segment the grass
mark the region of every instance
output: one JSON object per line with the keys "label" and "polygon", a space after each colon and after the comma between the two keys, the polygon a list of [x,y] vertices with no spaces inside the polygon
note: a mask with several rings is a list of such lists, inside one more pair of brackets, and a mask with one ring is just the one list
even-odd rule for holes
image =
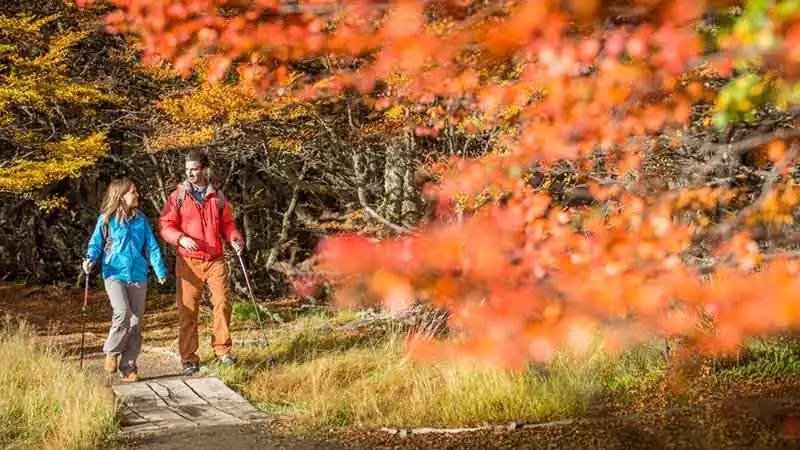
{"label": "grass", "polygon": [[614,360],[599,350],[579,359],[561,355],[544,367],[533,367],[524,373],[509,373],[481,366],[451,363],[429,364],[416,363],[403,356],[400,335],[390,334],[367,345],[354,345],[343,351],[325,353],[313,358],[301,358],[271,371],[262,371],[249,378],[243,389],[252,400],[273,411],[281,411],[300,424],[311,428],[334,426],[463,426],[514,421],[539,421],[579,414],[587,410],[595,395],[605,391],[611,383],[619,390],[636,388],[652,380],[659,371],[658,364],[660,356],[657,350],[648,348],[629,353]]}
{"label": "grass", "polygon": [[279,316],[271,311],[266,307],[260,304],[256,305],[241,301],[233,302],[232,311],[233,319],[239,321],[252,321],[256,324],[260,318],[260,320],[265,323],[269,321],[279,321]]}
{"label": "grass", "polygon": [[644,346],[637,346],[629,349],[615,359],[607,358],[606,363],[608,367],[607,371],[608,375],[605,379],[605,387],[614,394],[626,396],[637,392],[653,385],[663,378],[665,366],[662,350],[658,347]]}
{"label": "grass", "polygon": [[796,337],[784,336],[773,336],[749,339],[746,343],[739,358],[715,362],[714,371],[717,377],[723,379],[765,379],[793,375],[800,375],[800,347]]}
{"label": "grass", "polygon": [[[355,322],[359,317],[355,311],[342,310],[337,312],[319,311],[297,317],[292,321],[270,330],[268,334],[269,347],[241,347],[234,350],[240,363],[233,367],[217,367],[217,375],[227,384],[241,391],[247,392],[247,385],[252,377],[266,370],[270,358],[279,364],[288,364],[309,361],[325,355],[338,354],[354,348],[374,345],[383,341],[389,330],[379,327],[370,327],[366,329],[343,329],[342,327]],[[203,360],[213,360],[213,350],[207,346],[201,346],[199,354]]]}
{"label": "grass", "polygon": [[[512,374],[477,366],[416,363],[405,358],[400,344],[410,325],[378,320],[365,324],[365,316],[353,311],[332,311],[323,307],[311,309],[280,305],[266,310],[282,318],[268,321],[269,349],[235,344],[234,351],[241,364],[216,369],[221,378],[269,413],[282,416],[294,431],[348,427],[463,426],[520,421],[531,422],[588,414],[654,410],[675,404],[672,398],[660,398],[668,388],[667,378],[676,378],[681,385],[681,400],[693,404],[724,397],[727,392],[739,392],[745,384],[751,393],[771,384],[762,380],[800,375],[800,344],[797,337],[770,337],[750,340],[738,358],[718,359],[690,358],[688,367],[671,366],[666,377],[661,345],[633,347],[615,359],[596,349],[580,359],[560,355],[548,365],[532,367],[526,373]],[[99,381],[60,361],[61,354],[40,337],[33,339],[29,329],[0,321],[0,448],[26,449],[110,448],[104,437],[114,433],[113,405]],[[244,304],[238,308],[236,323],[245,326],[236,331],[245,340],[254,338],[254,317]],[[200,346],[205,361],[213,356],[209,345]],[[269,357],[276,359],[279,367],[271,369],[267,363]],[[171,299],[156,297],[171,309]],[[175,318],[158,316],[166,323]],[[206,331],[202,343],[211,340]]]}
{"label": "grass", "polygon": [[[379,321],[366,326],[356,326],[359,316],[351,311],[311,313],[270,328],[270,348],[236,349],[241,364],[233,368],[219,368],[222,380],[241,392],[260,408],[283,417],[298,429],[316,430],[333,427],[361,427],[470,426],[513,421],[538,422],[628,407],[647,408],[665,387],[674,400],[693,401],[695,390],[702,385],[712,386],[715,380],[744,378],[753,380],[800,374],[800,350],[796,340],[773,337],[750,340],[739,359],[711,361],[712,370],[689,378],[666,376],[662,341],[631,348],[614,358],[597,347],[579,359],[562,354],[546,365],[531,367],[525,373],[509,373],[481,366],[450,363],[423,364],[409,360],[403,353],[402,342],[408,327]],[[269,355],[276,360],[279,367],[270,370],[265,363]],[[676,370],[669,373],[680,374],[682,362],[676,360]],[[672,390],[676,381],[680,384],[677,391]]]}
{"label": "grass", "polygon": [[33,343],[33,334],[28,326],[23,323],[13,323],[8,318],[0,326],[0,449],[31,449],[64,450],[101,448],[109,442],[116,429],[114,400],[110,391],[103,385],[103,381],[80,371],[77,366],[64,362],[58,350],[51,346],[38,346]]}

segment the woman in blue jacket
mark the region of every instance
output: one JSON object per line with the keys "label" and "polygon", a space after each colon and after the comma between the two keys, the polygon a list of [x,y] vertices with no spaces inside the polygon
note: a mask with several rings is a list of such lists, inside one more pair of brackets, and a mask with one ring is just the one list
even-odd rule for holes
{"label": "woman in blue jacket", "polygon": [[108,336],[103,348],[106,357],[104,366],[106,371],[112,374],[118,370],[125,381],[138,381],[138,372],[136,363],[142,344],[142,328],[148,277],[148,264],[152,266],[160,284],[166,283],[167,272],[158,243],[146,217],[139,209],[139,195],[135,184],[126,178],[113,181],[107,189],[100,214],[88,245],[86,257],[82,265],[84,272],[88,275],[98,260],[102,259],[102,274],[106,291],[113,310],[112,322]]}

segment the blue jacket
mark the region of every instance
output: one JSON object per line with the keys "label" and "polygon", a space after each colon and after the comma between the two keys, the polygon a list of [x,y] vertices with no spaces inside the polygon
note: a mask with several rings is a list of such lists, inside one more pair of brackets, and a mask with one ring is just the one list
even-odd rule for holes
{"label": "blue jacket", "polygon": [[[87,257],[95,264],[102,256],[102,274],[104,279],[114,279],[124,282],[147,282],[148,268],[148,262],[153,268],[158,279],[166,279],[167,272],[159,245],[146,217],[142,212],[137,212],[133,218],[119,222],[115,216],[110,219],[108,225],[108,238],[110,242],[104,245],[103,236],[103,227],[104,213],[99,216],[93,233],[88,244]],[[107,254],[103,248],[111,245]]]}

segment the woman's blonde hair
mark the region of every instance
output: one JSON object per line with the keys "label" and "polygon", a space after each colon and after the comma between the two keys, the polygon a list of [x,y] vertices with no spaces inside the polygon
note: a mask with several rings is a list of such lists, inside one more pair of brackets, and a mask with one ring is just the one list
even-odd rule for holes
{"label": "woman's blonde hair", "polygon": [[117,220],[120,221],[124,212],[124,202],[123,197],[134,185],[133,181],[127,178],[121,178],[112,181],[106,191],[101,210],[104,215],[104,223],[107,224],[112,216],[117,216]]}

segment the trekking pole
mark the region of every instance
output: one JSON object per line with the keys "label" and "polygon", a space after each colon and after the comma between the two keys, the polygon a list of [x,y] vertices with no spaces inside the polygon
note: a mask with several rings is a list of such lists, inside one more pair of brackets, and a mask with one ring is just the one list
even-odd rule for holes
{"label": "trekking pole", "polygon": [[85,280],[84,299],[81,312],[82,314],[82,323],[81,342],[79,362],[79,368],[83,369],[82,368],[82,364],[84,356],[85,334],[85,330],[86,326],[88,297],[89,283],[89,274],[85,274]]}
{"label": "trekking pole", "polygon": [[269,345],[268,339],[266,337],[266,332],[264,328],[263,323],[261,319],[258,306],[256,302],[246,269],[242,258],[240,253],[237,251],[237,256],[239,261],[245,278],[246,284],[248,289],[249,297],[253,305],[256,316],[258,323],[263,335],[265,343]]}

